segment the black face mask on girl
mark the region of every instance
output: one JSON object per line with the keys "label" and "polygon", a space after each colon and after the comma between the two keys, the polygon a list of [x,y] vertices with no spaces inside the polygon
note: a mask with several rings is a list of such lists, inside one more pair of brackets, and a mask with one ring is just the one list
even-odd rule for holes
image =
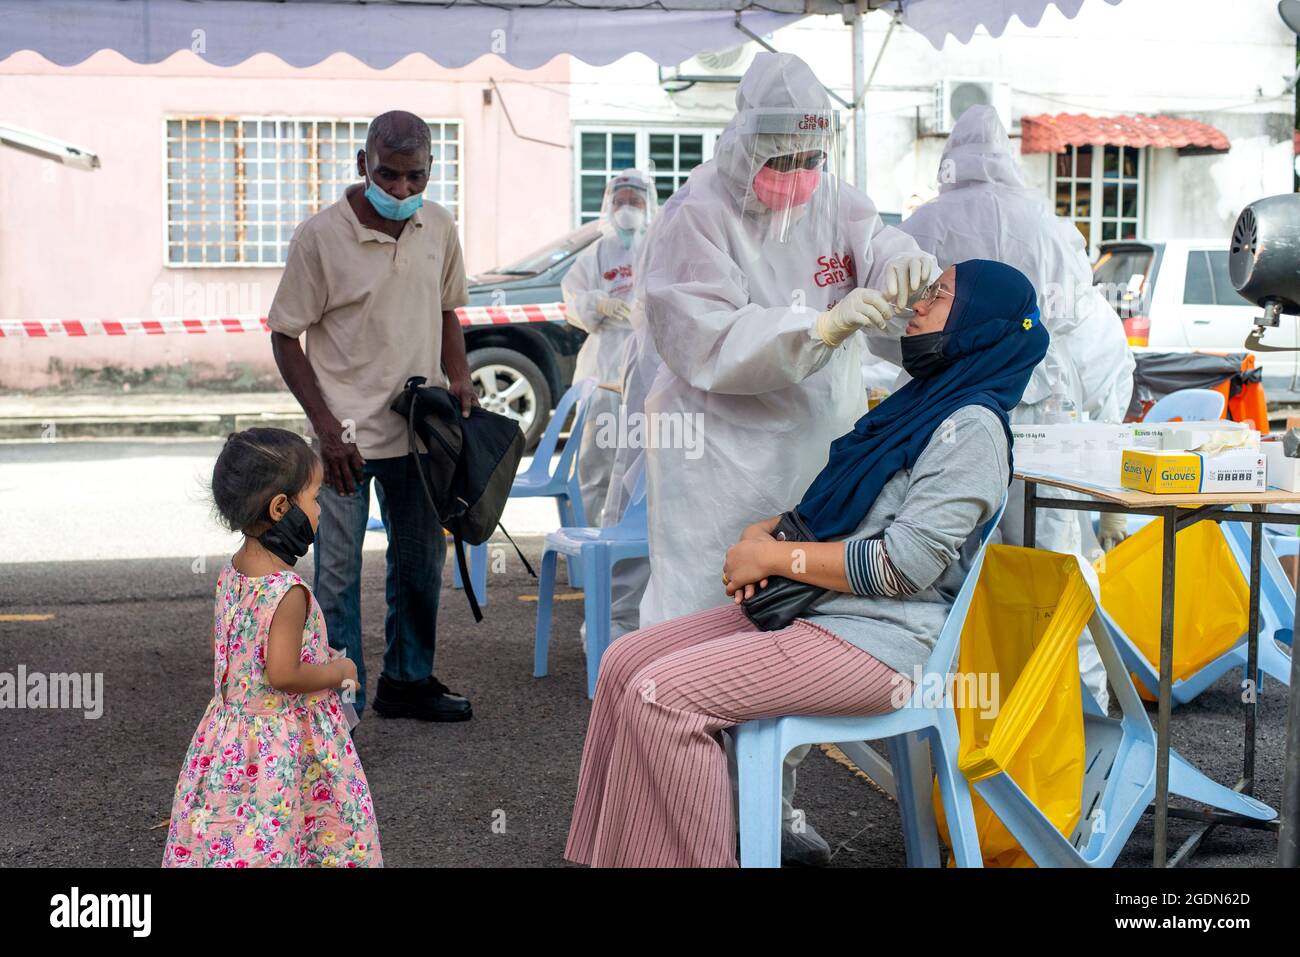
{"label": "black face mask on girl", "polygon": [[298,506],[292,505],[284,516],[258,537],[258,541],[270,552],[290,565],[294,565],[298,559],[304,556],[314,541],[315,533],[307,516]]}
{"label": "black face mask on girl", "polygon": [[947,336],[943,331],[901,337],[900,341],[902,366],[909,375],[917,379],[926,378],[937,374],[951,365],[954,360],[943,355],[943,349]]}

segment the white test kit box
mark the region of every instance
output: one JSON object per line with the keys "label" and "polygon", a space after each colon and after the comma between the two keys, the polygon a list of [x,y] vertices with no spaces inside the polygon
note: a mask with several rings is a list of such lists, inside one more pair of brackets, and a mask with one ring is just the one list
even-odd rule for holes
{"label": "white test kit box", "polygon": [[1131,430],[1132,441],[1128,443],[1130,447],[1158,450],[1171,450],[1178,451],[1194,448],[1210,440],[1215,432],[1246,430],[1246,424],[1227,420],[1214,420],[1160,423],[1128,423],[1125,427]]}
{"label": "white test kit box", "polygon": [[1131,426],[1121,424],[1084,422],[1063,424],[1012,424],[1013,454],[1017,468],[1112,486],[1119,471],[1121,450],[1132,445]]}
{"label": "white test kit box", "polygon": [[1014,440],[1016,453],[1033,455],[1048,454],[1058,451],[1084,451],[1117,450],[1132,444],[1131,427],[1123,424],[1086,422],[1063,424],[1011,424],[1011,432]]}
{"label": "white test kit box", "polygon": [[1300,491],[1300,459],[1285,456],[1282,441],[1262,441],[1259,450],[1264,454],[1267,464],[1268,482],[1270,486],[1290,492]]}

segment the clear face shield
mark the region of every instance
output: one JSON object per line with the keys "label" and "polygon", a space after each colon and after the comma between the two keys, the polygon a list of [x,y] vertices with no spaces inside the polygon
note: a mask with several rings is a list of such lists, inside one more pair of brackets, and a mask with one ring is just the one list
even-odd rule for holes
{"label": "clear face shield", "polygon": [[644,233],[657,212],[658,205],[657,196],[652,175],[637,170],[629,169],[616,174],[607,184],[602,203],[601,219],[629,245]]}
{"label": "clear face shield", "polygon": [[828,252],[839,249],[837,242],[839,165],[839,118],[834,110],[809,111],[790,109],[753,109],[738,118],[737,129],[749,149],[750,175],[744,205],[744,212],[766,218],[766,238],[784,243],[794,240],[807,241]]}

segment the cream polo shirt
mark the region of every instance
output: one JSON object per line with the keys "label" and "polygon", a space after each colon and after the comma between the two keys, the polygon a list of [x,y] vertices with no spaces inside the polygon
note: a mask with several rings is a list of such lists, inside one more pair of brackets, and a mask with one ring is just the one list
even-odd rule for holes
{"label": "cream polo shirt", "polygon": [[357,448],[364,459],[396,457],[407,454],[406,425],[389,407],[410,376],[425,376],[431,384],[447,384],[441,368],[442,311],[466,305],[468,295],[461,248],[453,219],[446,209],[428,201],[409,219],[398,240],[362,225],[345,196],[299,225],[290,244],[287,263],[268,315],[271,330],[295,338],[306,332],[306,354],[329,410],[345,425],[354,423]]}

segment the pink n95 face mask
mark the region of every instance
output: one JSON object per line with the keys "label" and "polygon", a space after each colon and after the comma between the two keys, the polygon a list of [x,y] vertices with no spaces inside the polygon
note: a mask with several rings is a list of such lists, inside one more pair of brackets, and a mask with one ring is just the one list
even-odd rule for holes
{"label": "pink n95 face mask", "polygon": [[797,169],[783,172],[764,166],[759,171],[753,181],[754,194],[764,205],[773,210],[785,210],[806,204],[820,183],[821,169]]}

